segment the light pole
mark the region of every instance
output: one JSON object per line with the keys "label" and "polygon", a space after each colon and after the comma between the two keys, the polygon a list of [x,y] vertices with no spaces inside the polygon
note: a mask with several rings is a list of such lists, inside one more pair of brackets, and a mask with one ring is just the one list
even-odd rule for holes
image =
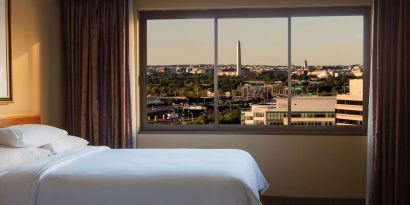
{"label": "light pole", "polygon": [[189,114],[191,114],[191,121],[195,120],[194,119],[194,116],[192,112],[188,111]]}

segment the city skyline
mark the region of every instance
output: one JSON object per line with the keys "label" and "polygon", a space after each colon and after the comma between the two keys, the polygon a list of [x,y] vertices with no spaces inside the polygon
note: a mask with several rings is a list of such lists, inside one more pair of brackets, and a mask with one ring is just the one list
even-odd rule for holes
{"label": "city skyline", "polygon": [[[299,66],[307,59],[310,65],[362,65],[363,57],[363,22],[362,17],[356,16],[346,17],[300,17],[292,19],[292,64]],[[232,65],[237,63],[237,42],[241,41],[242,65],[269,65],[274,66],[287,65],[287,18],[274,18],[258,19],[219,19],[218,65]],[[178,65],[201,64],[213,64],[213,43],[213,19],[187,20],[150,20],[148,24],[148,37],[147,41],[148,65]],[[249,29],[241,31],[242,26]]]}
{"label": "city skyline", "polygon": [[[213,65],[213,63],[206,64],[202,63],[196,64],[185,64],[181,63],[183,64],[149,64],[146,66],[174,66],[193,65]],[[311,64],[309,63],[308,66],[314,66],[312,67],[323,66],[349,66],[358,65],[362,66],[364,64],[315,64],[317,65]],[[286,67],[289,65],[275,65],[257,64],[241,64],[241,66],[275,66]],[[292,66],[299,67],[303,67],[304,65],[304,61],[301,62],[303,63],[293,64],[292,65]],[[232,65],[236,66],[237,64],[238,63],[224,64],[219,63],[218,65]],[[309,59],[304,59],[306,60],[309,62]]]}

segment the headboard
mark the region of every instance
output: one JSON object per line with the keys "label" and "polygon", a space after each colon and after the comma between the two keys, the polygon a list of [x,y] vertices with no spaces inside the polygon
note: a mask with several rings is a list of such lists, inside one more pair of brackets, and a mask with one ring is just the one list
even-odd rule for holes
{"label": "headboard", "polygon": [[5,117],[0,117],[0,128],[5,127],[16,125],[27,124],[39,124],[41,123],[41,119],[40,115],[25,115],[23,116]]}

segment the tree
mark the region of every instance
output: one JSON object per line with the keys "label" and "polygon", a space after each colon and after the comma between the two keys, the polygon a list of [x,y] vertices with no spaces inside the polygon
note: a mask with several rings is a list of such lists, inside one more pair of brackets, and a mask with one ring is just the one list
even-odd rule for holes
{"label": "tree", "polygon": [[221,112],[220,123],[223,124],[240,124],[241,122],[241,114],[240,110],[234,109],[232,110],[225,110]]}

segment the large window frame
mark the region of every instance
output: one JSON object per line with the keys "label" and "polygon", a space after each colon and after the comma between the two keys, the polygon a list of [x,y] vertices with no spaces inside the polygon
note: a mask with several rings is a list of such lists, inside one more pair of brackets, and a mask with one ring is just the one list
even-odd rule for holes
{"label": "large window frame", "polygon": [[[352,136],[365,135],[367,131],[369,92],[370,66],[370,30],[371,24],[370,19],[371,7],[367,6],[356,6],[352,7],[340,7],[306,8],[240,9],[187,10],[151,11],[139,11],[139,34],[139,55],[138,71],[139,76],[138,81],[140,97],[139,110],[139,115],[140,133],[163,134],[240,134],[293,135],[348,135]],[[281,126],[275,125],[229,125],[219,124],[217,117],[214,124],[198,125],[185,125],[181,126],[157,124],[148,124],[147,119],[146,98],[147,94],[146,83],[147,53],[147,20],[162,19],[214,19],[214,91],[218,91],[218,18],[288,18],[288,78],[291,78],[292,56],[292,37],[291,25],[293,17],[319,17],[323,16],[363,16],[363,65],[364,69],[363,76],[363,125],[359,126],[307,126],[285,125]],[[214,102],[217,102],[219,92],[215,92]],[[290,103],[289,103],[288,113],[291,117]],[[288,88],[292,85],[289,82]],[[214,103],[216,108],[218,103]],[[290,102],[291,96],[288,96]]]}

